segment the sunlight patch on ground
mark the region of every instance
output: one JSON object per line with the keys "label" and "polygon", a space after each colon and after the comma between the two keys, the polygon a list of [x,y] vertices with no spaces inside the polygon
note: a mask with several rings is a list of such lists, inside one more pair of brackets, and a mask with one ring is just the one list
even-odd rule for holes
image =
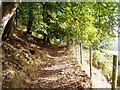
{"label": "sunlight patch on ground", "polygon": [[[101,72],[100,74],[100,71],[93,67],[92,68],[92,80],[93,88],[111,88],[111,86],[107,81],[107,80],[102,74]],[[90,72],[89,65],[88,64],[84,64],[82,67],[82,70],[85,70],[85,74],[86,72],[87,74],[90,78]]]}

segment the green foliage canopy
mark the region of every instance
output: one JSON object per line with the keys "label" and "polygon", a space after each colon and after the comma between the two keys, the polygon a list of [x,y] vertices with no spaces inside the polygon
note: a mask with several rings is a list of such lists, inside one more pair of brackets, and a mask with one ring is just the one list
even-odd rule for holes
{"label": "green foliage canopy", "polygon": [[[34,24],[32,28],[33,31],[37,33],[42,34],[46,33],[47,35],[48,33],[50,34],[50,38],[55,40],[58,39],[62,40],[63,42],[67,41],[71,42],[70,43],[74,41],[78,43],[82,42],[84,46],[87,46],[92,45],[94,49],[97,49],[100,43],[107,39],[109,40],[111,37],[115,37],[114,31],[114,27],[118,25],[117,17],[118,5],[118,3],[110,2],[106,3],[108,2],[39,2],[39,3],[30,3],[33,5],[30,6],[33,8],[34,20]],[[20,24],[27,26],[28,14],[28,9],[31,7],[27,7],[29,3],[21,3],[17,10],[18,10],[19,16],[17,17],[19,21]]]}

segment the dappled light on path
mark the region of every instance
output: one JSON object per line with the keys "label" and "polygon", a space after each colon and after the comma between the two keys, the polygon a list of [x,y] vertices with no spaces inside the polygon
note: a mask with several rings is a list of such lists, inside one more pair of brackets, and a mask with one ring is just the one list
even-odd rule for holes
{"label": "dappled light on path", "polygon": [[[92,80],[93,88],[111,88],[111,85],[110,85],[105,77],[106,76],[103,76],[101,72],[94,67],[92,67],[92,71],[93,75],[92,76]],[[90,72],[89,65],[88,64],[85,64],[82,66],[82,70],[85,70],[85,74],[86,72],[89,77],[90,77],[90,73],[88,72]]]}
{"label": "dappled light on path", "polygon": [[[82,70],[81,71],[81,67],[77,64],[76,57],[75,57],[69,53],[68,49],[63,44],[63,46],[55,44],[45,45],[44,46],[43,41],[34,36],[30,35],[28,35],[28,38],[24,37],[25,33],[25,32],[20,30],[16,30],[9,40],[9,39],[3,42],[3,48],[4,52],[3,59],[5,61],[2,61],[3,65],[3,87],[15,88],[17,87],[22,88],[20,87],[29,88],[27,87],[34,88],[88,88],[90,85],[90,80],[87,74]],[[37,43],[35,42],[34,41],[34,40],[38,42]]]}

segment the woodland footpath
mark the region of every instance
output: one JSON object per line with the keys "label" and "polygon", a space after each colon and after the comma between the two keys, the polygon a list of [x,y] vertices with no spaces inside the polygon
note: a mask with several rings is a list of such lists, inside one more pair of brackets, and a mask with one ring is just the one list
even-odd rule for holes
{"label": "woodland footpath", "polygon": [[1,41],[0,43],[2,46],[0,51],[2,60],[2,84],[1,84],[3,88],[76,88],[80,89],[91,88],[110,88],[114,89],[120,86],[120,78],[118,64],[119,66],[118,57],[118,53],[114,52],[110,54],[114,46],[113,42],[117,36],[119,38],[120,32],[115,27],[120,27],[119,20],[119,16],[120,6],[118,2],[57,2],[3,2],[1,7],[2,11],[2,21],[0,24],[0,29]]}

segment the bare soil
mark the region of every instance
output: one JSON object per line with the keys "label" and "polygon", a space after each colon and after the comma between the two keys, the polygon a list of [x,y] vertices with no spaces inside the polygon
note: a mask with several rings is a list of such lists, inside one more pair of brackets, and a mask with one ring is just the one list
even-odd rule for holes
{"label": "bare soil", "polygon": [[91,87],[92,84],[89,77],[85,72],[85,71],[80,69],[82,68],[77,64],[76,59],[73,55],[70,54],[66,46],[54,44],[44,45],[43,41],[35,36],[26,34],[26,33],[19,28],[16,28],[13,33],[13,34],[9,40],[3,41],[2,50],[3,48],[3,56],[2,60],[3,70],[3,88],[91,88],[92,86]]}

